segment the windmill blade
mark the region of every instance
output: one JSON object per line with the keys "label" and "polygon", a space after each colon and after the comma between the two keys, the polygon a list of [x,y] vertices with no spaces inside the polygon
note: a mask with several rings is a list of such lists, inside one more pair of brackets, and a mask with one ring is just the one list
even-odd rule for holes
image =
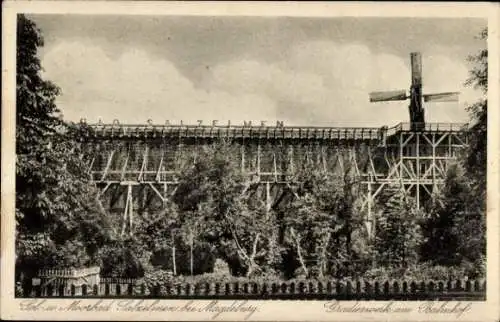
{"label": "windmill blade", "polygon": [[448,92],[444,93],[428,94],[423,95],[424,101],[425,102],[458,102],[459,100],[459,92]]}
{"label": "windmill blade", "polygon": [[370,102],[392,101],[397,101],[406,100],[408,97],[406,91],[407,90],[396,90],[392,91],[374,92],[373,92],[369,94]]}

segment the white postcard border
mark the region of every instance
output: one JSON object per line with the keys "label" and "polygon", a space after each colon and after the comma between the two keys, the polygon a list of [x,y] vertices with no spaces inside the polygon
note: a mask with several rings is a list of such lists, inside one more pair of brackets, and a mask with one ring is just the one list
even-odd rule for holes
{"label": "white postcard border", "polygon": [[[489,36],[488,40],[489,58],[489,106],[500,107],[498,86],[499,82],[499,5],[480,3],[333,3],[322,2],[308,3],[289,2],[285,3],[269,2],[162,2],[130,1],[126,2],[70,1],[7,1],[3,4],[2,53],[2,156],[1,251],[1,319],[12,319],[93,320],[97,319],[146,320],[241,320],[247,318],[246,313],[225,313],[214,317],[215,313],[201,310],[211,301],[195,301],[196,306],[202,311],[192,313],[147,311],[130,313],[114,310],[99,312],[65,311],[69,304],[79,299],[48,299],[42,304],[53,306],[55,311],[21,311],[21,303],[32,299],[14,299],[14,243],[15,221],[14,214],[15,182],[15,30],[17,13],[50,13],[57,14],[72,13],[85,14],[204,15],[287,16],[341,16],[378,17],[488,17]],[[421,308],[426,302],[392,302],[393,307],[411,308],[411,313],[349,313],[329,312],[325,307],[326,301],[247,301],[245,305],[256,307],[257,311],[247,320],[287,320],[291,321],[314,320],[322,321],[331,320],[359,321],[386,320],[488,321],[500,319],[499,310],[500,305],[498,292],[500,288],[498,276],[499,226],[499,157],[500,145],[498,125],[500,121],[498,108],[489,108],[488,113],[488,181],[487,250],[488,265],[487,278],[487,302],[471,302],[470,310],[459,316],[455,314],[435,314],[423,313]],[[369,301],[358,304],[367,308],[382,307],[390,302]],[[160,305],[185,305],[187,300],[162,300]],[[102,302],[117,308],[120,300],[109,299]],[[81,299],[82,304],[93,304],[100,300]],[[221,305],[230,305],[232,301],[217,301]],[[346,307],[354,302],[340,302]],[[150,304],[155,300],[147,300],[144,305]],[[449,302],[450,308],[458,302]]]}

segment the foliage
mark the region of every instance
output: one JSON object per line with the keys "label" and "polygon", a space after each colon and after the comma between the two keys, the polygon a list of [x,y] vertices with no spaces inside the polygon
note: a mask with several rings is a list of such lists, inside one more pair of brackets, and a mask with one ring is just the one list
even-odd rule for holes
{"label": "foliage", "polygon": [[181,211],[185,212],[190,219],[185,223],[196,232],[196,239],[212,244],[216,250],[216,255],[230,264],[233,274],[245,274],[250,275],[262,271],[261,267],[269,258],[268,254],[271,250],[270,245],[276,245],[273,241],[275,226],[273,214],[266,207],[263,202],[255,202],[246,193],[249,184],[246,177],[240,172],[236,161],[229,156],[236,155],[230,150],[233,148],[229,142],[220,142],[201,151],[193,164],[184,171],[179,180],[179,184],[173,199]]}
{"label": "foliage", "polygon": [[422,215],[416,207],[414,201],[406,193],[403,189],[398,189],[388,200],[384,206],[382,212],[377,219],[377,229],[375,247],[377,254],[377,260],[386,263],[398,266],[402,264],[406,265],[418,262],[419,248],[423,240],[422,233],[420,227],[420,219]]}
{"label": "foliage", "polygon": [[169,201],[162,210],[158,212],[144,212],[141,217],[136,220],[134,234],[138,238],[138,242],[146,249],[150,250],[152,252],[162,251],[170,248],[175,245],[175,233],[180,226],[181,220],[176,206]]}
{"label": "foliage", "polygon": [[230,272],[229,267],[227,263],[220,259],[217,259],[214,265],[213,272],[214,270],[214,274],[230,276]]}
{"label": "foliage", "polygon": [[[57,85],[41,78],[41,65],[36,50],[44,44],[40,32],[32,22],[20,14],[17,35],[16,223],[16,266],[28,275],[45,266],[77,267],[100,263],[103,276],[142,277],[148,289],[183,281],[218,283],[233,281],[281,281],[287,277],[296,280],[311,278],[322,280],[345,277],[437,279],[484,276],[486,240],[485,234],[487,99],[483,99],[469,107],[474,130],[464,162],[449,167],[444,187],[435,200],[429,218],[422,220],[423,215],[402,189],[388,190],[379,199],[375,240],[370,240],[366,233],[358,183],[352,167],[347,166],[343,173],[326,173],[311,163],[304,164],[294,180],[298,185],[288,191],[293,200],[282,209],[277,209],[262,199],[262,185],[257,185],[242,173],[232,142],[219,142],[198,152],[194,161],[177,160],[184,165],[174,197],[158,212],[144,212],[136,219],[134,235],[119,237],[97,198],[97,192],[90,181],[75,134],[80,128],[63,121],[54,102],[60,91]],[[469,59],[475,64],[466,83],[487,93],[487,49]]]}
{"label": "foliage", "polygon": [[171,270],[156,270],[154,271],[147,272],[142,280],[142,282],[150,290],[156,288],[154,287],[172,285],[174,281],[174,276]]}
{"label": "foliage", "polygon": [[[484,260],[486,256],[486,217],[487,137],[487,101],[486,96],[488,88],[488,52],[486,48],[475,55],[469,57],[469,61],[474,64],[470,71],[470,76],[466,84],[482,91],[485,97],[468,107],[472,123],[469,135],[469,144],[464,156],[460,156],[458,164],[449,164],[444,186],[433,202],[433,211],[423,227],[428,241],[423,245],[422,252],[424,259],[435,264],[450,265],[472,266],[476,272],[484,271]],[[487,39],[487,31],[485,28],[479,38],[483,41]]]}
{"label": "foliage", "polygon": [[340,263],[355,259],[365,251],[360,243],[356,244],[352,241],[353,236],[363,239],[359,231],[363,229],[362,220],[356,198],[357,188],[349,169],[344,173],[340,175],[327,174],[311,165],[305,165],[298,174],[295,180],[298,184],[295,194],[295,200],[286,207],[284,221],[287,231],[285,242],[288,247],[295,255],[300,265],[294,276],[304,277],[317,276],[321,277],[330,272],[332,267],[338,268]]}
{"label": "foliage", "polygon": [[141,245],[137,238],[129,237],[116,240],[107,244],[100,249],[99,255],[100,259],[101,275],[109,277],[121,277],[136,278],[144,276],[145,273],[152,270],[150,263],[151,251]]}
{"label": "foliage", "polygon": [[[475,182],[474,189],[474,193],[486,204],[486,191],[487,137],[487,105],[488,77],[488,50],[485,48],[475,55],[470,56],[469,60],[473,65],[470,71],[470,75],[466,82],[466,84],[482,91],[484,97],[468,107],[472,123],[471,132],[465,163],[467,171],[471,179]],[[488,32],[485,28],[480,35],[480,40],[487,41]]]}
{"label": "foliage", "polygon": [[486,250],[486,235],[485,218],[484,213],[473,191],[473,184],[467,176],[465,170],[461,164],[454,164],[449,166],[444,187],[441,193],[440,199],[435,203],[434,212],[426,224],[426,232],[428,240],[425,246],[423,253],[428,255],[427,260],[444,265],[457,265],[463,262],[477,262],[479,266]]}
{"label": "foliage", "polygon": [[90,183],[90,179],[83,162],[79,157],[81,152],[78,145],[70,135],[69,126],[62,121],[55,103],[56,97],[60,92],[56,85],[41,78],[41,65],[37,53],[38,47],[43,46],[43,39],[35,24],[23,15],[19,15],[17,29],[16,147],[16,264],[18,271],[22,271],[26,280],[38,269],[45,266],[76,267],[88,265],[98,261],[98,250],[110,238],[111,228],[107,219],[96,199],[96,191]]}
{"label": "foliage", "polygon": [[464,279],[464,278],[473,279],[485,278],[484,271],[478,271],[475,266],[471,265],[449,266],[435,265],[434,263],[426,262],[402,267],[388,267],[380,266],[367,271],[363,276],[363,278],[375,280],[382,280],[403,279],[409,281],[436,280],[442,281]]}

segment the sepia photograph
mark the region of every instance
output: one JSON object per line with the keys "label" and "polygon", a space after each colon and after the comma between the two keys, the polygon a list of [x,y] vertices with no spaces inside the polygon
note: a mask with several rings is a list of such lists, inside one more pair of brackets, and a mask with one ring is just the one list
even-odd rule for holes
{"label": "sepia photograph", "polygon": [[[419,312],[460,317],[476,303],[487,302],[487,266],[493,265],[487,255],[487,188],[488,170],[488,45],[491,35],[487,17],[261,15],[70,13],[26,12],[15,13],[15,91],[13,146],[15,150],[13,179],[15,213],[3,213],[13,221],[12,292],[22,311],[90,311],[91,300],[111,301],[120,312],[170,311],[164,300],[185,300],[181,310],[215,313],[214,320],[229,312],[240,312],[246,320],[257,310],[252,301],[296,303],[320,301],[324,312],[382,312],[362,306],[363,301],[387,302],[386,312],[410,312],[397,302],[420,302]],[[70,299],[66,308],[51,309],[47,301]]]}

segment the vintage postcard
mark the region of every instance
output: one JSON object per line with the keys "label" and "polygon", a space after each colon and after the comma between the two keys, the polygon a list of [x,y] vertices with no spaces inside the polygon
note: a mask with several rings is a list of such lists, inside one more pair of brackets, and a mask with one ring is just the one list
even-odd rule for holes
{"label": "vintage postcard", "polygon": [[498,321],[499,181],[499,5],[482,3],[165,2],[128,1],[122,2],[5,1],[2,16],[2,100],[1,317],[5,319],[115,320],[386,321],[390,320],[447,321]]}

